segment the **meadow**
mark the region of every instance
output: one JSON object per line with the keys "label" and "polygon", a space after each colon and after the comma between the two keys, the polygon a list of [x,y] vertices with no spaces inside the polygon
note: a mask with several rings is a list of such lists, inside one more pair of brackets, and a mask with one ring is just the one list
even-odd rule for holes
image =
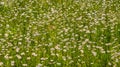
{"label": "meadow", "polygon": [[120,0],[8,0],[0,0],[0,67],[120,67]]}

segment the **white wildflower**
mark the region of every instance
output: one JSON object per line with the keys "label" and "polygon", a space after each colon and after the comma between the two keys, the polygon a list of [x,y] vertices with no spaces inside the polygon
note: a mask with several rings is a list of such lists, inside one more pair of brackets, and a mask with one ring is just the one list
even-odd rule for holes
{"label": "white wildflower", "polygon": [[92,51],[92,54],[95,56],[98,54],[94,51]]}
{"label": "white wildflower", "polygon": [[28,57],[27,56],[27,60],[30,60],[32,58]]}
{"label": "white wildflower", "polygon": [[0,2],[1,6],[2,5],[6,4],[4,2]]}
{"label": "white wildflower", "polygon": [[42,64],[39,63],[36,67],[42,67]]}
{"label": "white wildflower", "polygon": [[26,64],[22,64],[22,66],[29,66]]}
{"label": "white wildflower", "polygon": [[3,64],[3,62],[0,62],[0,66],[4,65]]}
{"label": "white wildflower", "polygon": [[17,54],[16,57],[19,59],[23,58],[21,56]]}
{"label": "white wildflower", "polygon": [[14,66],[15,62],[16,61],[11,61],[11,66]]}
{"label": "white wildflower", "polygon": [[37,56],[37,54],[36,53],[32,53],[33,56]]}

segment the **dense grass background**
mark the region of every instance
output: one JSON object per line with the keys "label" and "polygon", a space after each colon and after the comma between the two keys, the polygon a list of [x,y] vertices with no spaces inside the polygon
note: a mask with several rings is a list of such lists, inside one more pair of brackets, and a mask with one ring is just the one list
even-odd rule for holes
{"label": "dense grass background", "polygon": [[21,67],[25,66],[30,67],[119,67],[120,65],[120,16],[120,1],[118,0],[8,0],[0,0],[0,66],[3,67]]}

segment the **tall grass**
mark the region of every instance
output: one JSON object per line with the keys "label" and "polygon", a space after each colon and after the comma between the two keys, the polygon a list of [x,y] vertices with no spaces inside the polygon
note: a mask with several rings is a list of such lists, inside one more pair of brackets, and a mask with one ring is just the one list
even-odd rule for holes
{"label": "tall grass", "polygon": [[120,1],[118,0],[64,0],[12,0],[6,1],[8,0],[3,0],[1,1],[0,2],[0,66],[3,67],[25,67],[23,66],[30,67],[119,67],[120,65],[120,33],[120,17],[119,19],[120,13]]}

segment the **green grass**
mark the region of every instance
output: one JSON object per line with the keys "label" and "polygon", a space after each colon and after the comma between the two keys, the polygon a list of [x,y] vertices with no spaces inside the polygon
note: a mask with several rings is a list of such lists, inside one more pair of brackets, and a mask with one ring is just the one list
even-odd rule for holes
{"label": "green grass", "polygon": [[118,0],[110,0],[112,1],[106,0],[107,1],[101,0],[84,0],[86,1],[80,0],[11,0],[9,1],[5,0],[1,0],[0,3],[0,66],[3,67],[25,67],[23,66],[30,67],[119,67],[120,65],[120,33],[120,5],[120,1]]}

